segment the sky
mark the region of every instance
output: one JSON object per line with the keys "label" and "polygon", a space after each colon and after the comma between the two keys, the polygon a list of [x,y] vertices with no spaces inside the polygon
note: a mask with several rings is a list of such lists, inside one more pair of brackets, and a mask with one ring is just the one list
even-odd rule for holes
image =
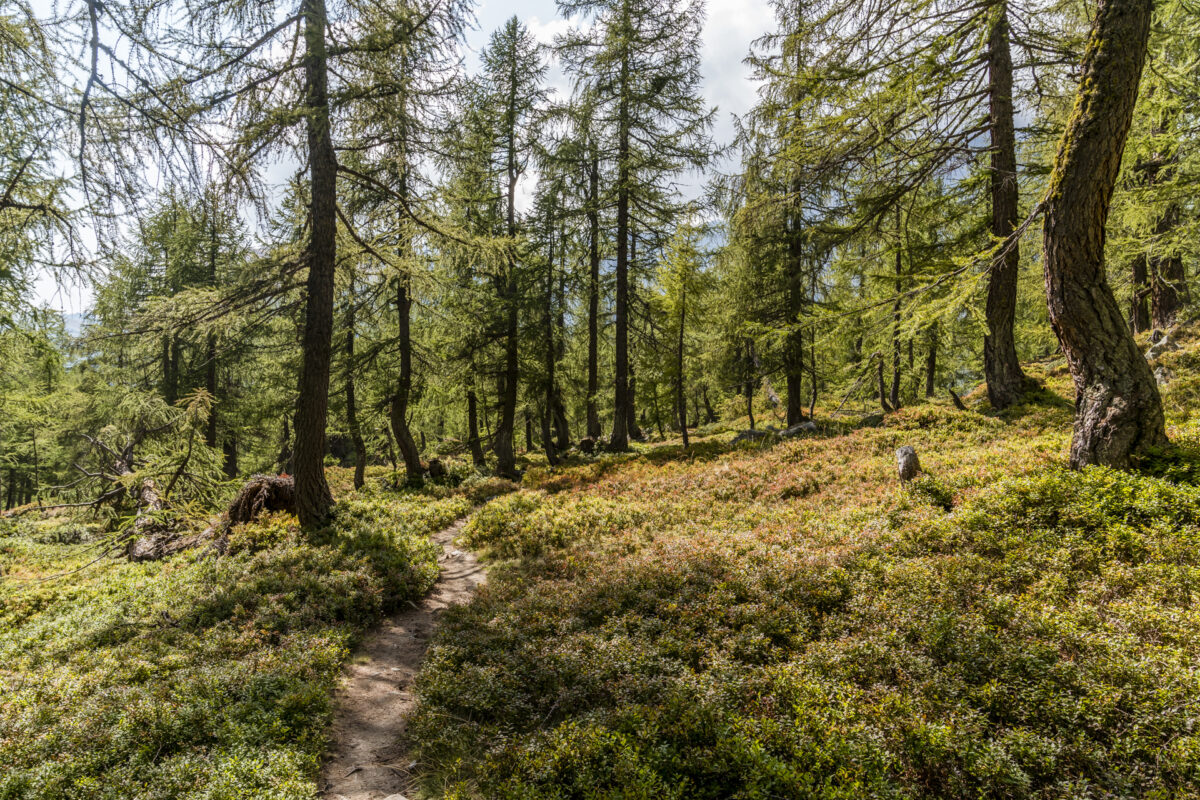
{"label": "sky", "polygon": [[[754,102],[757,89],[743,60],[746,56],[753,41],[774,28],[774,15],[767,0],[708,0],[702,54],[703,93],[708,103],[718,109],[714,129],[714,138],[720,144],[729,143],[734,133],[733,117],[747,112]],[[479,52],[485,47],[492,32],[515,14],[542,43],[551,44],[555,35],[568,29],[570,22],[559,18],[554,0],[481,0],[476,7],[477,24],[466,35],[466,68],[474,72],[479,66]],[[48,276],[38,280],[35,289],[36,301],[69,314],[84,311],[90,303],[90,293],[85,287],[56,285]],[[552,68],[549,78],[551,88],[565,94],[570,92],[570,82],[559,69]],[[528,196],[530,187],[522,193]]]}

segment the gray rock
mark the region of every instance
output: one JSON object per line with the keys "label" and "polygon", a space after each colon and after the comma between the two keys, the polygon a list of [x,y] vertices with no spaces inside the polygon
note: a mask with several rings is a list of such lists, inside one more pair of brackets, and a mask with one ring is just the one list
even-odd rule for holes
{"label": "gray rock", "polygon": [[743,430],[736,435],[732,441],[734,445],[746,441],[760,441],[775,435],[771,432],[760,430]]}
{"label": "gray rock", "polygon": [[1162,334],[1151,346],[1146,352],[1145,357],[1151,361],[1155,360],[1167,352],[1179,350],[1179,346],[1169,334]]}
{"label": "gray rock", "polygon": [[1155,367],[1153,374],[1157,384],[1163,386],[1170,382],[1174,377],[1173,371],[1163,365],[1159,365]]}
{"label": "gray rock", "polygon": [[914,448],[910,446],[903,446],[896,450],[897,465],[899,478],[902,482],[908,482],[914,479],[921,470],[919,460]]}
{"label": "gray rock", "polygon": [[814,420],[806,420],[790,427],[779,433],[784,438],[789,438],[808,433],[816,433],[820,430]]}

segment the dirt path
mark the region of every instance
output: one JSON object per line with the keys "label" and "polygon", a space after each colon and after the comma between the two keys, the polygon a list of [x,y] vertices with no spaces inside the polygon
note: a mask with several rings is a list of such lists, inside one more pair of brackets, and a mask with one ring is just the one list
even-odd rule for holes
{"label": "dirt path", "polygon": [[407,797],[416,784],[408,774],[412,766],[399,742],[416,701],[410,687],[421,664],[442,610],[467,602],[487,576],[473,554],[453,546],[466,520],[461,520],[431,537],[444,551],[438,558],[443,572],[426,598],[388,618],[367,640],[351,662],[345,681],[337,692],[331,746],[320,779],[321,796],[327,800],[400,800]]}

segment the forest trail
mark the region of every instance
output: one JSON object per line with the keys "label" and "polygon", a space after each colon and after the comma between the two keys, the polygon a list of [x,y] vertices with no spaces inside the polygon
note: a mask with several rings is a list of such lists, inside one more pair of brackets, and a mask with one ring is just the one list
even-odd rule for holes
{"label": "forest trail", "polygon": [[389,617],[359,648],[336,695],[330,748],[320,778],[321,797],[327,800],[398,800],[409,796],[416,783],[410,775],[410,763],[400,741],[416,701],[410,687],[420,667],[442,611],[470,600],[478,586],[486,581],[486,573],[473,553],[455,547],[454,542],[465,523],[465,518],[431,536],[443,551],[438,560],[443,571],[433,589],[416,604]]}

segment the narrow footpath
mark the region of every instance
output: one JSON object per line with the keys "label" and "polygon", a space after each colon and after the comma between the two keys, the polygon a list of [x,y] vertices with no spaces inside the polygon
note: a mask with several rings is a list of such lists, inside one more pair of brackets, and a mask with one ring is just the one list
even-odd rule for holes
{"label": "narrow footpath", "polygon": [[399,744],[416,701],[411,689],[442,610],[467,602],[487,576],[474,555],[453,545],[466,520],[462,519],[431,537],[442,549],[440,578],[426,597],[392,616],[369,636],[352,660],[343,683],[336,693],[331,745],[318,783],[324,800],[401,800],[409,797],[416,784],[410,773],[414,765]]}

